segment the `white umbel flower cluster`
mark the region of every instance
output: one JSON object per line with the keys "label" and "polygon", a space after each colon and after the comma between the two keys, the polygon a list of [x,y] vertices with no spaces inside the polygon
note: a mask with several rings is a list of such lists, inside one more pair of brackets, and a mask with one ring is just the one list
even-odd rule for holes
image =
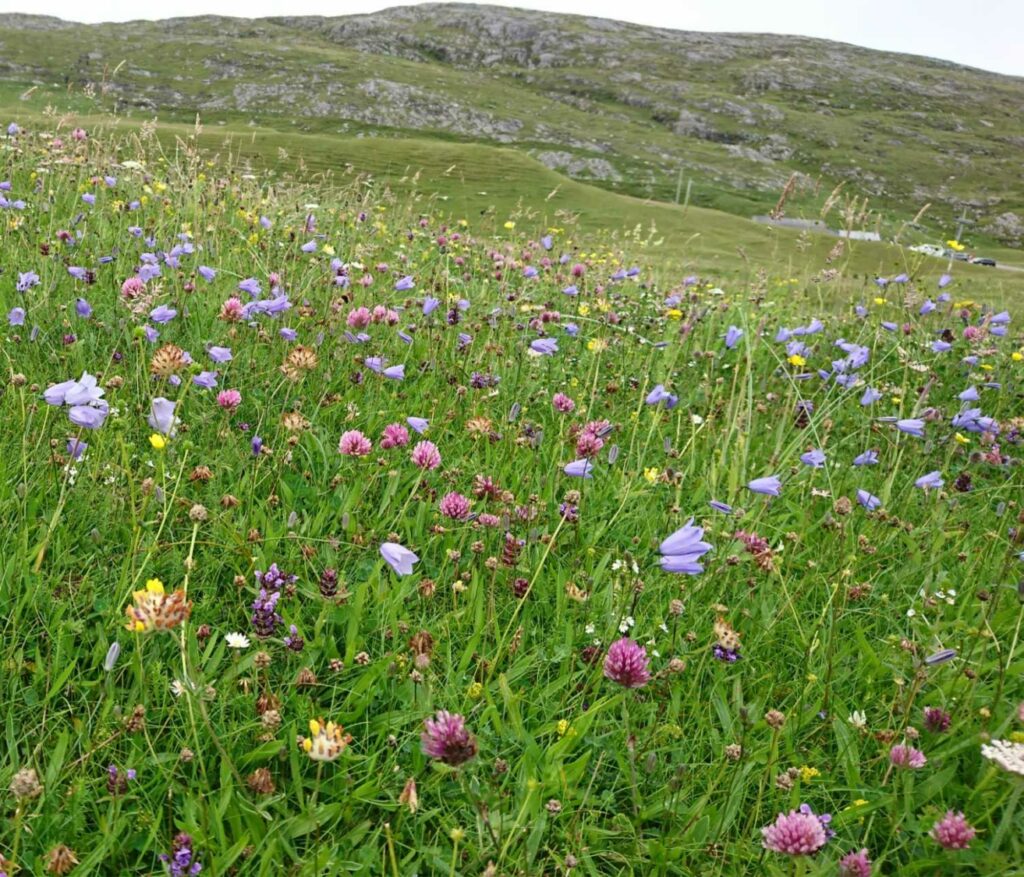
{"label": "white umbel flower cluster", "polygon": [[994,740],[987,744],[983,744],[981,750],[982,756],[993,762],[1005,771],[1019,775],[1024,777],[1024,743],[1015,743],[1008,740]]}

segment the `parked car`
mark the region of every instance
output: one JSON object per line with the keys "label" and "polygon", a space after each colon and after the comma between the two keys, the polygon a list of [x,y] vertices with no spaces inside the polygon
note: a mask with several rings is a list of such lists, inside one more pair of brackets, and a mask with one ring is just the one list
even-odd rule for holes
{"label": "parked car", "polygon": [[944,256],[944,250],[942,247],[930,244],[920,244],[909,248],[911,251],[920,253],[931,256],[940,257]]}
{"label": "parked car", "polygon": [[996,261],[989,257],[974,257],[969,260],[973,264],[995,267],[996,265]]}
{"label": "parked car", "polygon": [[953,260],[965,262],[969,261],[969,257],[967,253],[955,251],[947,251],[947,255],[951,257]]}

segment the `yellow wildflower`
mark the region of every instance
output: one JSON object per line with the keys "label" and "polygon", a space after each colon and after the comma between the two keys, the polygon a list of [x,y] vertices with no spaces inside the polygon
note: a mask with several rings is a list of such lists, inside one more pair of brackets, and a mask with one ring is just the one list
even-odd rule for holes
{"label": "yellow wildflower", "polygon": [[957,252],[962,252],[965,248],[965,246],[955,239],[951,239],[946,241],[947,246],[951,249]]}
{"label": "yellow wildflower", "polygon": [[656,483],[660,475],[660,471],[656,467],[644,468],[643,476],[648,483],[652,485]]}
{"label": "yellow wildflower", "polygon": [[333,722],[325,723],[314,719],[309,721],[309,727],[312,737],[300,737],[298,741],[300,748],[312,759],[316,761],[334,761],[339,757],[352,739],[350,735],[344,733],[343,727]]}
{"label": "yellow wildflower", "polygon": [[1024,360],[1024,354],[1018,351],[1016,351],[1011,354],[1011,359],[1016,362],[1020,362],[1020,361]]}
{"label": "yellow wildflower", "polygon": [[504,223],[504,228],[507,230],[514,230],[516,223],[510,220]]}
{"label": "yellow wildflower", "polygon": [[666,315],[669,319],[676,320],[680,320],[682,316],[682,311],[676,308],[672,308],[667,311]]}
{"label": "yellow wildflower", "polygon": [[955,432],[955,439],[959,444],[966,445],[970,444],[970,439],[959,432]]}
{"label": "yellow wildflower", "polygon": [[798,354],[793,354],[788,358],[788,362],[793,366],[802,367],[806,365],[806,359],[802,356]]}
{"label": "yellow wildflower", "polygon": [[886,299],[881,297],[875,297],[873,302],[877,305],[883,305],[886,303]]}
{"label": "yellow wildflower", "polygon": [[816,768],[805,765],[799,769],[802,782],[807,783],[811,782],[816,777],[820,776],[821,772]]}
{"label": "yellow wildflower", "polygon": [[565,719],[561,719],[557,724],[556,729],[559,737],[565,736],[565,735],[570,729],[570,722]]}
{"label": "yellow wildflower", "polygon": [[588,304],[581,303],[578,308],[578,314],[581,316],[587,316],[590,312],[590,308]]}
{"label": "yellow wildflower", "polygon": [[474,682],[469,686],[467,694],[473,700],[479,699],[482,695],[483,691],[483,685],[479,682]]}
{"label": "yellow wildflower", "polygon": [[608,343],[605,339],[590,339],[587,344],[587,350],[594,352],[601,352],[607,349]]}
{"label": "yellow wildflower", "polygon": [[162,450],[167,446],[167,441],[165,437],[158,433],[150,434],[149,441],[152,447],[156,450]]}
{"label": "yellow wildflower", "polygon": [[126,627],[130,632],[145,633],[160,630],[171,630],[189,617],[192,605],[187,601],[184,590],[179,590],[168,595],[160,579],[151,579],[146,582],[145,589],[133,593],[133,605],[124,609],[128,620]]}

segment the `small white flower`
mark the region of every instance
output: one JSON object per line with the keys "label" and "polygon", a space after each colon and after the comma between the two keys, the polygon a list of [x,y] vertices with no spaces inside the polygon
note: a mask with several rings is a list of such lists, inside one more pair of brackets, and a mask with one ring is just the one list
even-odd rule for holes
{"label": "small white flower", "polygon": [[692,424],[698,426],[702,425],[704,422],[704,418],[698,414],[691,414],[690,419]]}
{"label": "small white flower", "polygon": [[225,640],[228,647],[235,649],[244,649],[250,647],[250,640],[246,635],[236,632],[232,632],[225,635]]}
{"label": "small white flower", "polygon": [[917,614],[915,608],[911,608],[907,610],[906,615],[909,618],[914,618]]}
{"label": "small white flower", "polygon": [[593,635],[595,631],[595,625],[592,623],[590,623],[585,626],[585,634],[589,636]]}
{"label": "small white flower", "polygon": [[865,712],[861,710],[854,710],[848,718],[849,723],[854,727],[860,730],[866,729],[867,724],[867,720]]}
{"label": "small white flower", "polygon": [[176,697],[181,697],[185,691],[185,685],[180,680],[176,679],[172,681],[170,686],[172,694]]}

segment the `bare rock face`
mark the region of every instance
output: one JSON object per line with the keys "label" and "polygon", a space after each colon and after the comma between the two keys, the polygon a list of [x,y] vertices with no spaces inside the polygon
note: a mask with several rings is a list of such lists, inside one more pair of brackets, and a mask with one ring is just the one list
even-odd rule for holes
{"label": "bare rock face", "polygon": [[[257,124],[323,132],[356,129],[367,135],[417,131],[515,145],[562,172],[642,196],[672,190],[681,166],[699,185],[761,194],[733,202],[776,201],[779,187],[793,173],[805,173],[829,187],[845,180],[849,193],[887,199],[879,208],[911,214],[928,202],[946,209],[928,215],[946,215],[970,199],[978,202],[976,227],[1009,242],[1020,242],[1024,197],[1019,155],[1024,142],[1017,123],[1024,114],[1024,81],[937,61],[802,37],[684,32],[595,18],[463,3],[394,8],[367,15],[328,17],[291,16],[253,20],[209,16],[109,25],[79,25],[31,15],[0,15],[0,82],[102,87],[116,108],[212,114],[245,113]],[[125,58],[111,82],[106,73]]]}
{"label": "bare rock face", "polygon": [[606,181],[622,181],[622,176],[608,160],[594,157],[581,157],[565,151],[543,151],[534,153],[534,157],[550,169],[562,171],[573,177]]}

